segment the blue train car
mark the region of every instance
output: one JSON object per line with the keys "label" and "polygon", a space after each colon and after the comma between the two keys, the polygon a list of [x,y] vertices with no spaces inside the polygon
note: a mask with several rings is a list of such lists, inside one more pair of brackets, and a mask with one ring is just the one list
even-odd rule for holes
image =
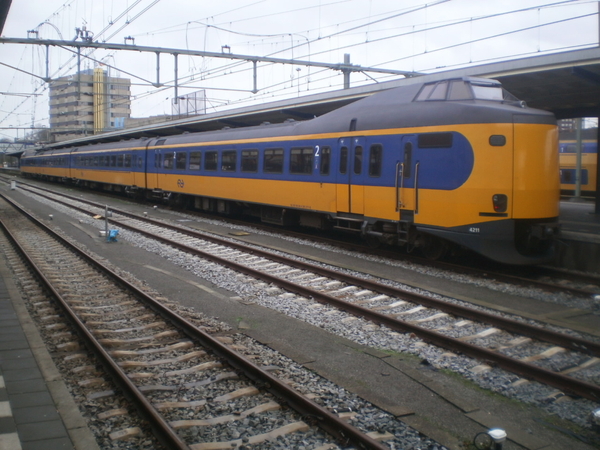
{"label": "blue train car", "polygon": [[551,260],[558,219],[559,195],[558,160],[558,132],[553,114],[529,108],[505,91],[496,80],[462,78],[425,83],[413,79],[413,84],[379,93],[308,121],[197,133],[89,146],[71,151],[71,179],[91,185],[101,184],[125,190],[138,190],[202,210],[256,215],[266,222],[288,225],[293,224],[358,233],[369,241],[418,248],[431,258],[441,257],[449,248],[465,247],[497,261],[515,264],[533,264]]}

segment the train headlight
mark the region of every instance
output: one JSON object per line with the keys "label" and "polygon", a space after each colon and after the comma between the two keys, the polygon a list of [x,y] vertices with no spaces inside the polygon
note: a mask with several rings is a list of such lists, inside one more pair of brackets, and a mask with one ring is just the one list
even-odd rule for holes
{"label": "train headlight", "polygon": [[492,198],[494,211],[497,212],[506,212],[508,203],[508,199],[506,195],[502,194],[494,194]]}

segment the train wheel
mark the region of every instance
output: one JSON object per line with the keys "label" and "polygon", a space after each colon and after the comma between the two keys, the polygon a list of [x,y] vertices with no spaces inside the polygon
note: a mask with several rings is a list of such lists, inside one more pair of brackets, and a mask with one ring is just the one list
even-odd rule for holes
{"label": "train wheel", "polygon": [[424,257],[431,260],[437,260],[442,259],[446,255],[448,250],[448,246],[445,241],[433,236],[427,235],[423,235],[421,238],[421,242],[420,249]]}

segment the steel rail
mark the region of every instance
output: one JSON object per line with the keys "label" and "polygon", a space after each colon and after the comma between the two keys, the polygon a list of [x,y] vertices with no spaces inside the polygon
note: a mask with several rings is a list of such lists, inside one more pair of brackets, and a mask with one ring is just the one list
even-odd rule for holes
{"label": "steel rail", "polygon": [[[312,264],[291,259],[238,242],[232,241],[157,220],[112,208],[112,212],[173,230],[190,236],[233,248],[298,268],[313,271],[321,275],[337,279],[388,295],[405,299],[409,301],[440,310],[456,316],[487,323],[520,334],[577,351],[600,357],[600,343],[577,337],[549,330],[536,326],[483,311],[451,303],[386,285],[378,282],[359,278]],[[111,220],[124,228],[147,235],[155,239],[163,240],[170,245],[180,245],[163,237],[137,228],[113,217]],[[184,246],[185,251],[199,251],[191,247]],[[209,257],[207,253],[202,252],[205,257]]]}
{"label": "steel rail", "polygon": [[[435,261],[422,258],[412,255],[403,255],[400,259],[398,253],[384,250],[376,250],[364,248],[355,244],[350,245],[337,241],[320,237],[308,236],[298,233],[287,231],[291,235],[296,235],[300,238],[313,239],[333,245],[340,246],[392,259],[408,260],[420,264],[424,264],[442,270],[448,270],[482,277],[486,279],[497,280],[509,283],[514,283],[529,287],[533,286],[538,288],[555,292],[563,292],[580,296],[594,296],[596,292],[586,289],[555,284],[508,273],[499,272],[494,269],[483,269],[476,267],[471,267],[443,261]],[[591,284],[600,284],[600,276],[570,273],[556,268],[546,266],[541,269],[553,273],[557,276],[565,276],[579,282],[583,282]],[[59,194],[46,188],[35,186],[35,189],[46,191],[95,206],[100,207],[97,203],[63,193]],[[112,210],[124,215],[131,214],[124,211],[119,211],[113,208]],[[63,202],[53,199],[59,203]],[[257,227],[256,223],[251,225]],[[45,195],[36,193],[38,195]]]}
{"label": "steel rail", "polygon": [[[234,351],[152,297],[121,277],[103,263],[94,259],[21,208],[16,202],[0,194],[7,201],[33,222],[94,266],[116,280],[139,296],[154,310],[189,336],[209,348],[263,389],[273,394],[299,413],[308,421],[313,423],[344,443],[351,443],[361,449],[384,450],[389,448],[373,439],[345,421],[301,394],[283,382],[238,353]],[[162,423],[166,423],[130,380],[100,345],[89,331],[84,329],[86,340],[99,348],[102,359],[107,358],[111,372],[124,377],[125,385],[130,389],[144,409],[142,413],[146,413],[145,408],[150,408],[152,422],[158,419],[157,424],[160,434],[173,439],[173,448],[190,449],[179,438],[167,424],[168,430],[163,430]],[[61,303],[79,328],[84,326],[62,298]],[[57,298],[61,297],[49,284],[49,288]],[[40,274],[45,283],[49,282]],[[3,228],[6,228],[0,219]]]}
{"label": "steel rail", "polygon": [[[123,227],[160,241],[189,253],[192,253],[230,268],[324,303],[333,304],[337,307],[359,317],[363,317],[402,332],[412,332],[428,342],[481,359],[494,362],[498,365],[521,376],[534,378],[539,381],[595,401],[600,399],[600,387],[529,364],[518,361],[495,352],[478,347],[443,335],[393,318],[388,316],[286,281],[220,258],[210,254],[147,231],[141,230],[132,225],[119,221],[114,216],[111,220]],[[382,293],[446,312],[452,315],[486,323],[516,333],[574,350],[596,356],[600,356],[600,343],[545,329],[515,320],[399,289],[373,281],[360,279],[319,266],[290,259],[240,243],[209,235],[150,218],[141,216],[111,207],[112,212],[180,232],[190,236],[228,246],[285,264],[306,270]],[[569,383],[581,384],[577,387],[568,387]],[[95,202],[83,201],[92,204]],[[80,209],[86,213],[90,212]]]}
{"label": "steel rail", "polygon": [[[32,268],[38,278],[57,301],[78,333],[84,340],[87,346],[99,359],[104,367],[110,374],[112,378],[125,394],[134,404],[143,417],[152,425],[152,430],[159,441],[170,449],[189,450],[189,446],[185,444],[163,418],[159,415],[146,398],[132,382],[118,365],[82,322],[64,299],[21,245],[18,240],[8,228],[1,217],[0,226],[21,255],[27,260],[27,264]],[[44,224],[45,232],[49,229]]]}
{"label": "steel rail", "polygon": [[[451,303],[386,285],[378,282],[355,277],[309,263],[289,259],[239,242],[235,242],[147,217],[142,216],[115,208],[110,208],[111,211],[121,215],[167,228],[197,238],[228,246],[298,268],[313,271],[321,275],[337,279],[391,296],[399,297],[418,304],[440,310],[452,315],[489,324],[503,329],[594,356],[600,357],[600,343],[570,335],[549,330],[520,321],[472,308]],[[162,240],[163,237],[142,230],[113,218],[111,220],[123,227],[139,233],[146,234],[154,239]],[[86,214],[91,212],[45,195],[36,194],[57,202]],[[63,194],[59,195],[97,207],[102,206],[94,202]],[[196,249],[185,246],[184,251],[196,251]],[[167,240],[168,245],[177,245]]]}
{"label": "steel rail", "polygon": [[[489,362],[526,378],[531,378],[546,384],[576,395],[595,401],[600,400],[600,386],[573,378],[527,363],[520,361],[490,350],[420,327],[345,301],[309,288],[298,285],[288,281],[219,257],[147,231],[140,230],[122,222],[118,222],[121,226],[135,231],[189,253],[196,255],[234,270],[281,287],[287,290],[323,303],[333,305],[342,310],[354,315],[388,327],[399,332],[413,333],[420,338],[432,344],[482,360]],[[291,261],[281,257],[274,257],[270,253],[269,258],[292,265]],[[424,297],[428,301],[433,300],[432,304],[438,304],[437,300]],[[340,276],[336,271],[335,278],[346,278],[346,276]],[[456,306],[443,304],[451,310]],[[465,312],[461,310],[457,315],[465,316]],[[376,283],[372,285],[384,288],[387,287]],[[393,293],[395,288],[388,288],[388,292]],[[356,279],[349,277],[352,282],[357,283]],[[472,310],[473,316],[480,312]],[[580,348],[575,347],[581,351],[588,347]],[[254,255],[261,254],[257,250]],[[226,245],[232,245],[228,240]]]}

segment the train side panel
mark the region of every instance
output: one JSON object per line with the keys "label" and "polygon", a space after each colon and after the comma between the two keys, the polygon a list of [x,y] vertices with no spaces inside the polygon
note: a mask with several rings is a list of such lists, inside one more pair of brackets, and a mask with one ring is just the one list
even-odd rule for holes
{"label": "train side panel", "polygon": [[[510,200],[512,196],[513,157],[512,152],[512,124],[486,124],[478,126],[458,126],[451,128],[465,137],[472,151],[472,163],[469,163],[464,153],[455,152],[452,164],[442,164],[441,171],[435,174],[439,177],[449,177],[454,181],[454,185],[449,185],[452,189],[429,189],[419,182],[418,202],[415,223],[436,227],[462,227],[473,224],[498,220],[509,217],[509,213],[499,214],[494,212],[492,197],[497,194],[505,194]],[[490,146],[491,135],[505,136],[505,146]],[[468,178],[457,178],[458,170],[452,171],[452,167],[467,166]],[[424,166],[419,170],[423,176],[428,166]]]}
{"label": "train side panel", "polygon": [[113,185],[119,189],[146,188],[145,165],[145,152],[137,147],[124,150],[108,150],[88,152],[84,151],[75,151],[71,156],[71,165],[70,178],[78,182],[82,182],[91,186],[99,185],[105,188]]}
{"label": "train side panel", "polygon": [[557,218],[559,214],[560,191],[559,186],[558,133],[556,126],[548,125],[524,124],[515,122],[515,158],[513,217],[521,219],[544,218]]}
{"label": "train side panel", "polygon": [[532,109],[505,92],[497,81],[465,77],[428,83],[416,82],[363,99],[309,121],[125,141],[60,151],[73,153],[66,166],[35,156],[29,170],[54,178],[62,175],[92,188],[127,191],[142,188],[146,196],[211,211],[260,215],[262,220],[283,225],[298,223],[319,228],[332,228],[358,233],[367,240],[422,249],[432,257],[439,257],[446,246],[463,246],[502,262],[521,264],[547,262],[551,257],[559,203],[558,164],[555,117],[549,113]]}

